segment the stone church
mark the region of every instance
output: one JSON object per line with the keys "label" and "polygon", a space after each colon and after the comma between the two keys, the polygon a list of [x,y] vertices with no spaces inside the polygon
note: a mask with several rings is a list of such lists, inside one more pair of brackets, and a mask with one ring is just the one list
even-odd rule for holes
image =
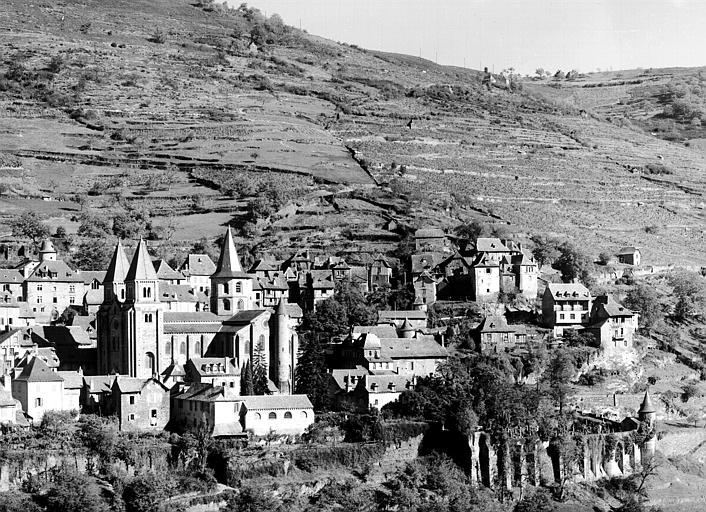
{"label": "stone church", "polygon": [[160,281],[144,241],[140,240],[131,262],[127,260],[123,245],[118,241],[104,280],[104,299],[97,314],[98,356],[99,373],[114,373],[144,379],[156,377],[163,381],[169,378],[175,367],[181,367],[192,358],[227,357],[240,371],[257,353],[267,362],[271,385],[282,394],[291,394],[298,350],[297,326],[301,320],[302,312],[298,305],[289,303],[283,298],[274,310],[262,307],[261,299],[254,289],[256,276],[243,271],[229,227],[224,238],[218,263],[210,279],[210,311],[188,312],[170,312],[160,298]]}

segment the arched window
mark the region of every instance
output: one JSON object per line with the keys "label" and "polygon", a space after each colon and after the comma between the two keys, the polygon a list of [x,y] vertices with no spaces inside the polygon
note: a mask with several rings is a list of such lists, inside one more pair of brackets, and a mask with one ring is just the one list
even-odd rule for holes
{"label": "arched window", "polygon": [[183,340],[180,344],[180,353],[181,355],[185,355],[186,353],[186,342],[184,341]]}
{"label": "arched window", "polygon": [[202,355],[201,354],[201,342],[197,341],[194,346],[194,353],[198,356]]}
{"label": "arched window", "polygon": [[303,418],[307,418],[308,416],[306,411],[302,411],[301,413],[301,417]]}
{"label": "arched window", "polygon": [[224,283],[223,286],[223,292],[224,294],[228,294],[229,292],[229,287],[228,283]]}
{"label": "arched window", "polygon": [[290,411],[286,411],[284,415],[284,419],[292,419],[292,413]]}
{"label": "arched window", "polygon": [[246,307],[244,306],[244,302],[242,299],[238,301],[238,310],[242,311]]}
{"label": "arched window", "polygon": [[265,339],[264,335],[261,334],[258,339],[258,346],[257,344],[258,349],[265,351]]}
{"label": "arched window", "polygon": [[223,306],[224,310],[230,310],[231,308],[230,300],[226,299],[224,299],[223,302]]}
{"label": "arched window", "polygon": [[276,420],[277,418],[277,414],[274,412],[270,412],[268,416],[268,419],[271,420]]}
{"label": "arched window", "polygon": [[261,420],[261,414],[259,413],[255,413],[254,415],[254,419],[257,420]]}
{"label": "arched window", "polygon": [[145,355],[145,366],[147,370],[148,370],[150,374],[154,375],[155,371],[155,357],[153,353],[149,352],[148,351]]}
{"label": "arched window", "polygon": [[165,343],[164,353],[168,356],[171,354],[172,350],[172,343],[169,341]]}
{"label": "arched window", "polygon": [[239,282],[237,282],[235,288],[235,292],[238,293],[242,293],[242,284]]}
{"label": "arched window", "polygon": [[121,300],[123,300],[125,299],[125,289],[121,289],[121,294],[120,292]]}

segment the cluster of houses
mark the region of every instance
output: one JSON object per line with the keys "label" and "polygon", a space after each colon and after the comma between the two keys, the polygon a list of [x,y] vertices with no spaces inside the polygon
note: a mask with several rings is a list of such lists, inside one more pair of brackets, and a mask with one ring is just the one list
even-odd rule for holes
{"label": "cluster of houses", "polygon": [[[292,394],[299,347],[298,328],[305,312],[333,295],[337,282],[346,281],[366,292],[391,285],[393,266],[381,255],[366,266],[350,266],[343,258],[313,256],[306,250],[283,260],[262,259],[243,269],[229,228],[225,233],[217,263],[205,254],[189,254],[176,270],[163,260],[152,260],[145,241],[138,241],[130,259],[119,241],[105,272],[76,271],[60,260],[50,240],[42,243],[37,259],[27,259],[14,269],[0,269],[0,423],[37,424],[48,410],[77,410],[116,415],[122,430],[207,428],[214,436],[263,435],[273,431],[283,434],[300,434],[315,420],[312,405],[307,396]],[[379,312],[376,325],[354,326],[346,337],[326,341],[326,360],[329,371],[328,396],[330,403],[349,410],[379,409],[415,387],[419,378],[431,375],[448,356],[444,329],[428,327],[428,306],[441,299],[490,302],[506,292],[534,304],[538,297],[538,265],[520,242],[484,237],[459,249],[440,229],[419,229],[415,234],[415,252],[406,278],[413,282],[415,298],[412,310]],[[570,330],[591,333],[609,355],[631,350],[638,316],[607,296],[595,297],[581,284],[548,283],[541,296],[541,320],[559,340]],[[510,325],[502,314],[486,316],[470,333],[477,351],[489,354],[526,347],[528,336],[525,325]],[[254,364],[266,367],[267,395],[243,395],[243,383]],[[66,315],[68,309],[81,313]]]}

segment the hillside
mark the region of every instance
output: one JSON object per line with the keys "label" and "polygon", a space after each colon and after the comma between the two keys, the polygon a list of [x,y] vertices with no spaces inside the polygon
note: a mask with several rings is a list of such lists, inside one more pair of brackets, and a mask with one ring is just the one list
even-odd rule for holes
{"label": "hillside", "polygon": [[[437,65],[414,57],[374,52],[336,43],[284,27],[253,12],[226,12],[178,0],[4,1],[0,7],[0,174],[0,225],[28,207],[44,213],[53,225],[75,232],[81,210],[111,213],[118,209],[147,211],[152,225],[170,233],[162,238],[175,245],[220,234],[225,223],[243,226],[259,189],[279,187],[277,207],[248,229],[246,244],[288,251],[296,247],[330,248],[344,253],[388,251],[397,245],[399,234],[389,230],[389,219],[410,228],[428,224],[449,227],[472,218],[503,225],[520,236],[540,232],[573,239],[593,254],[627,245],[639,245],[648,264],[703,264],[705,157],[699,148],[662,140],[635,126],[621,126],[611,121],[620,106],[610,98],[587,117],[561,98],[572,91],[530,83],[519,93],[482,91],[477,71]],[[670,173],[655,174],[650,164],[663,164]],[[259,37],[258,49],[248,48],[251,33]]]}

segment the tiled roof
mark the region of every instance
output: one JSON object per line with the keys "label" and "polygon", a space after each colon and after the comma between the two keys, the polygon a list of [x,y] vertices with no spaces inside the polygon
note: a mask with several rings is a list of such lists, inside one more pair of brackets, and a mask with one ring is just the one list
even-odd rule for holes
{"label": "tiled roof", "polygon": [[11,393],[7,391],[2,387],[0,385],[0,407],[13,407],[17,404]]}
{"label": "tiled roof", "polygon": [[359,387],[364,388],[370,393],[378,393],[401,392],[412,388],[412,380],[408,376],[393,374],[376,374],[372,375],[365,375],[358,384]]}
{"label": "tiled roof", "polygon": [[78,275],[83,281],[85,285],[90,285],[94,279],[102,284],[104,280],[107,273],[106,271],[89,271],[79,270]]}
{"label": "tiled roof", "polygon": [[506,320],[504,316],[486,316],[480,323],[476,329],[478,331],[482,333],[505,332],[514,332],[515,328],[508,325]]}
{"label": "tiled roof", "polygon": [[167,389],[165,385],[153,378],[143,379],[121,376],[117,376],[113,384],[121,393],[138,393],[152,381],[156,383],[166,391]]}
{"label": "tiled roof", "polygon": [[189,275],[208,276],[210,277],[216,270],[216,266],[209,256],[206,254],[189,254],[185,262],[182,266],[180,270],[186,270]]}
{"label": "tiled roof", "polygon": [[15,380],[17,381],[36,382],[61,382],[64,380],[57,373],[52,371],[46,363],[39,356],[35,356],[26,364],[21,373]]}
{"label": "tiled roof", "polygon": [[378,322],[385,322],[408,319],[415,320],[427,320],[427,314],[425,311],[415,310],[402,310],[398,311],[378,311]]}
{"label": "tiled roof", "polygon": [[384,338],[380,339],[381,347],[381,354],[393,359],[410,358],[440,358],[447,357],[448,353],[446,349],[440,345],[431,337],[420,336],[416,338]]}
{"label": "tiled roof", "polygon": [[242,401],[243,397],[238,396],[232,388],[220,386],[215,386],[209,383],[196,383],[190,385],[185,391],[175,397],[176,399],[187,400],[192,400],[208,402],[231,401]]}
{"label": "tiled roof", "polygon": [[79,389],[83,387],[83,374],[76,371],[58,371],[56,372],[64,381],[64,389]]}
{"label": "tiled roof", "polygon": [[317,289],[334,289],[335,285],[334,283],[332,274],[330,270],[310,270],[307,274],[307,283],[311,283],[312,288]]}
{"label": "tiled roof", "polygon": [[28,282],[43,282],[47,281],[64,282],[82,282],[82,280],[75,271],[74,271],[64,262],[60,260],[55,261],[47,261],[41,262],[27,279]]}
{"label": "tiled roof", "polygon": [[187,302],[191,303],[206,302],[206,297],[203,293],[194,292],[189,285],[180,285],[165,283],[160,283],[159,290],[160,300],[163,302]]}
{"label": "tiled roof", "polygon": [[221,322],[218,316],[211,312],[204,311],[202,312],[165,312],[163,317],[165,324],[172,323],[206,323]]}
{"label": "tiled roof", "polygon": [[215,376],[236,375],[240,375],[241,371],[233,365],[229,358],[225,357],[205,357],[203,358],[192,358],[186,363],[187,367],[192,369],[202,376]]}
{"label": "tiled roof", "polygon": [[412,273],[422,273],[425,269],[434,269],[439,263],[445,259],[447,255],[445,253],[431,252],[421,253],[411,255]]}
{"label": "tiled roof", "polygon": [[89,289],[84,296],[84,302],[88,305],[98,305],[102,304],[104,298],[104,294],[103,290],[99,289]]}
{"label": "tiled roof", "polygon": [[[346,386],[345,378],[350,380],[350,377],[354,377],[359,378],[369,373],[367,369],[361,366],[354,369],[335,369],[330,372],[331,377],[336,383],[340,389],[345,390]],[[351,390],[352,388],[352,382],[351,384]]]}
{"label": "tiled roof", "polygon": [[173,377],[182,377],[186,375],[186,374],[182,365],[178,363],[173,362],[160,374],[166,378]]}
{"label": "tiled roof", "polygon": [[624,247],[619,250],[616,254],[617,255],[628,255],[633,254],[636,252],[640,252],[639,248],[630,246],[631,247]]}
{"label": "tiled roof", "polygon": [[485,252],[489,253],[500,252],[510,252],[510,249],[498,238],[487,238],[483,237],[476,240],[475,248],[476,252]]}
{"label": "tiled roof", "polygon": [[353,338],[356,338],[363,334],[371,333],[375,335],[380,338],[392,338],[398,335],[395,327],[391,325],[376,325],[374,326],[353,326]]}
{"label": "tiled roof", "polygon": [[21,284],[24,280],[22,273],[15,269],[10,269],[2,268],[0,271],[0,283],[5,284]]}
{"label": "tiled roof", "polygon": [[285,291],[289,289],[287,282],[282,276],[278,276],[273,278],[265,278],[261,277],[256,279],[259,284],[261,289],[268,290],[276,290]]}
{"label": "tiled roof", "polygon": [[118,242],[113,253],[106,273],[103,279],[103,282],[122,282],[124,281],[130,266],[127,258],[125,254],[124,249],[120,240]]}
{"label": "tiled roof", "polygon": [[80,326],[43,326],[43,332],[42,337],[48,341],[57,345],[64,345],[68,346],[75,345],[90,345],[93,343],[90,338],[86,330]]}
{"label": "tiled roof", "polygon": [[219,323],[165,323],[163,327],[163,332],[166,334],[207,334],[220,332],[223,326]]}
{"label": "tiled roof", "polygon": [[300,409],[312,409],[313,406],[307,395],[299,394],[301,395],[255,395],[242,397],[245,405],[248,410]]}
{"label": "tiled roof", "polygon": [[146,242],[144,240],[140,239],[136,250],[125,278],[126,281],[145,280],[149,280],[156,281],[158,278],[150,256],[147,250]]}
{"label": "tiled roof", "polygon": [[269,272],[273,272],[278,270],[279,268],[276,262],[264,259],[257,259],[253,264],[249,270],[250,273],[254,273],[258,271]]}
{"label": "tiled roof", "polygon": [[590,298],[590,292],[585,286],[579,283],[548,283],[547,288],[553,296],[558,299],[586,299]]}
{"label": "tiled roof", "polygon": [[93,393],[100,392],[110,392],[112,388],[113,383],[117,375],[97,375],[95,376],[83,376],[83,381],[85,386],[88,387],[89,391]]}
{"label": "tiled roof", "polygon": [[185,276],[179,272],[175,271],[165,260],[161,259],[154,262],[154,263],[158,278],[162,280],[184,280]]}
{"label": "tiled roof", "polygon": [[223,322],[224,324],[237,325],[252,323],[256,319],[268,311],[266,310],[247,310],[245,311],[241,311],[236,314]]}

